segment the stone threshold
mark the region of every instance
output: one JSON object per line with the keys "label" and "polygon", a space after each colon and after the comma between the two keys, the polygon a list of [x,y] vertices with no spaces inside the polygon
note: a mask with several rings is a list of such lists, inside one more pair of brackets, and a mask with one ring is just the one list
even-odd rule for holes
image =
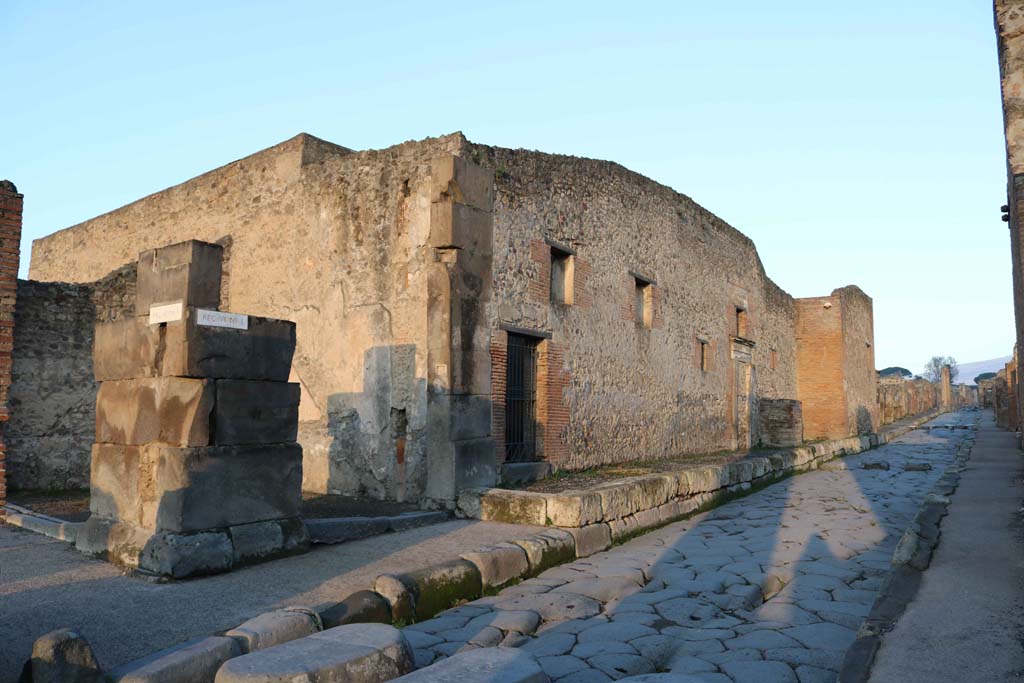
{"label": "stone threshold", "polygon": [[457,514],[479,520],[562,528],[574,536],[580,558],[598,552],[641,533],[660,527],[796,473],[813,470],[835,458],[859,453],[889,442],[935,418],[941,412],[931,412],[885,428],[880,433],[824,441],[722,464],[698,466],[625,478],[600,484],[590,489],[549,493],[497,488],[464,490],[457,500]]}
{"label": "stone threshold", "polygon": [[0,516],[0,520],[8,524],[52,538],[73,544],[76,542],[78,532],[85,522],[71,522],[46,515],[12,503],[6,503],[3,507],[4,515]]}

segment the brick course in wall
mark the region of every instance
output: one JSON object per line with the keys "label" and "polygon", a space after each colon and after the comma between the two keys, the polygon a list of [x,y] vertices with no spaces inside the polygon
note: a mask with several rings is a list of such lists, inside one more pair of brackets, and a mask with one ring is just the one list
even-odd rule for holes
{"label": "brick course in wall", "polygon": [[17,277],[19,265],[23,206],[23,196],[12,182],[3,179],[0,183],[0,515],[4,515],[2,505],[6,499],[7,477],[7,434],[7,423],[9,419],[8,397],[10,388],[14,338],[14,317],[17,289]]}

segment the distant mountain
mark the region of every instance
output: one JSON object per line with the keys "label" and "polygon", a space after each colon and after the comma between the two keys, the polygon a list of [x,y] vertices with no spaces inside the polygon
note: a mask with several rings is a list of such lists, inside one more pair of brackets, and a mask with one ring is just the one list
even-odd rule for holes
{"label": "distant mountain", "polygon": [[956,383],[973,385],[975,377],[986,372],[997,372],[1003,368],[1007,362],[1011,360],[1012,356],[1004,357],[981,361],[959,364],[959,372]]}

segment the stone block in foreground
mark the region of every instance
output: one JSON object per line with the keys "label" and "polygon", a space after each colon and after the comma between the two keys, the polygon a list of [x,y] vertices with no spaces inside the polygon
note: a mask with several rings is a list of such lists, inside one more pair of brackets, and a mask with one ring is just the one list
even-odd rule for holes
{"label": "stone block in foreground", "polygon": [[94,517],[125,522],[154,530],[188,532],[298,517],[301,501],[302,454],[300,445],[287,443],[256,446],[230,446],[183,448],[154,444],[140,446],[94,445],[92,458],[90,507]]}
{"label": "stone block in foreground", "polygon": [[394,683],[549,683],[550,679],[543,671],[534,656],[518,648],[492,647],[494,648],[482,648],[456,654],[437,663],[396,679]]}
{"label": "stone block in foreground", "polygon": [[354,683],[382,683],[403,675],[413,669],[412,650],[400,631],[392,626],[381,624],[356,624],[341,626],[229,660],[221,667],[216,676],[215,683],[321,683],[325,681],[350,681]]}
{"label": "stone block in foreground", "polygon": [[104,674],[104,680],[108,683],[197,683],[201,681],[212,681],[217,671],[225,661],[240,655],[241,651],[236,641],[231,638],[218,636],[194,639],[121,666]]}

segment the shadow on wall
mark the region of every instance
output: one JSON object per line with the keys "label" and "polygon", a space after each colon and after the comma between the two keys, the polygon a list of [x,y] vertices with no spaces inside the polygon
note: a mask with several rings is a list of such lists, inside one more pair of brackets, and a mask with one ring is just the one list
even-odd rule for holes
{"label": "shadow on wall", "polygon": [[[299,438],[304,450],[303,489],[310,492],[337,494],[381,500],[421,502],[426,498],[454,499],[455,492],[466,487],[495,484],[497,465],[492,434],[493,421],[491,396],[449,394],[446,386],[432,390],[417,367],[417,347],[411,344],[370,347],[363,355],[361,391],[328,395],[325,418],[300,423]],[[544,436],[534,417],[523,429],[540,441]]]}

